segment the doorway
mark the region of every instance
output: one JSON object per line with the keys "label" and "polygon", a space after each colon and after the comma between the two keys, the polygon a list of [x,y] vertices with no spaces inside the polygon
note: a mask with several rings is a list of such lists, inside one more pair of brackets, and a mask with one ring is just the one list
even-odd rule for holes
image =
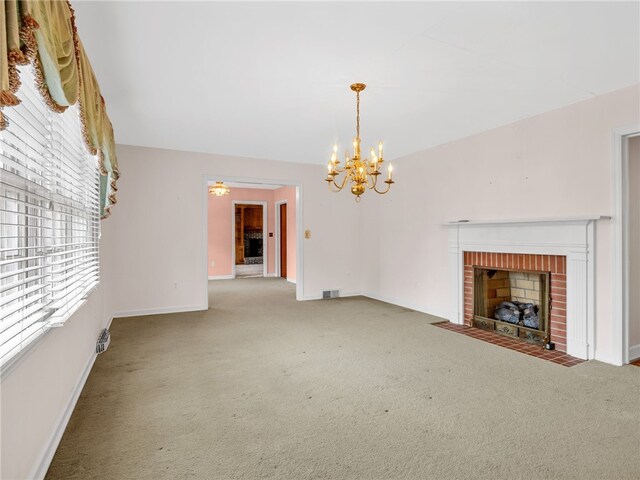
{"label": "doorway", "polygon": [[[263,223],[262,238],[263,242],[262,271],[261,277],[281,277],[279,233],[280,204],[286,203],[286,275],[285,281],[295,285],[295,295],[297,300],[305,300],[303,284],[303,243],[302,204],[303,188],[300,182],[283,180],[276,181],[241,177],[213,176],[208,174],[203,176],[203,208],[204,226],[203,233],[204,297],[209,306],[211,288],[215,288],[216,282],[235,279],[237,275],[236,267],[243,271],[245,262],[236,261],[236,251],[239,257],[252,257],[251,253],[245,254],[243,245],[242,253],[236,249],[236,204],[255,205],[262,205]],[[220,180],[230,188],[230,194],[219,197],[209,194],[207,188]]]}
{"label": "doorway", "polygon": [[267,238],[266,202],[248,202],[234,201],[232,213],[233,217],[233,256],[234,278],[262,277],[266,276],[267,258],[266,242]]}
{"label": "doorway", "polygon": [[613,190],[614,194],[613,223],[614,232],[613,255],[613,300],[614,340],[613,363],[623,365],[640,357],[640,303],[635,293],[640,289],[640,255],[637,250],[640,239],[640,208],[639,204],[640,194],[640,124],[614,130]]}
{"label": "doorway", "polygon": [[628,299],[628,361],[640,359],[640,296],[632,292],[640,292],[640,160],[640,136],[634,136],[628,139],[628,208],[626,217],[627,223],[628,246],[627,250],[628,258],[628,283],[627,292],[629,292]]}
{"label": "doorway", "polygon": [[279,204],[278,220],[279,226],[278,236],[279,242],[278,250],[279,256],[279,277],[286,279],[287,277],[287,203],[286,202]]}

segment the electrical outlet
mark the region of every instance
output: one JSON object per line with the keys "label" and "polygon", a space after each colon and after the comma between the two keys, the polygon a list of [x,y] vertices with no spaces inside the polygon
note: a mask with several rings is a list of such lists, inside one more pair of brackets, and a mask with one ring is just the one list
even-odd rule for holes
{"label": "electrical outlet", "polygon": [[211,267],[215,267],[215,262],[213,259],[211,262]]}

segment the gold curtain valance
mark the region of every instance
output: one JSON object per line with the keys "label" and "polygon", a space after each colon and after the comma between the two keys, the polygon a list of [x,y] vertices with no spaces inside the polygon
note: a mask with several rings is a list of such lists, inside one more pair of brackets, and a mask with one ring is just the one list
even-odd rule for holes
{"label": "gold curtain valance", "polygon": [[79,102],[80,116],[85,143],[90,153],[99,157],[101,180],[101,215],[104,219],[109,215],[111,206],[116,203],[116,182],[119,176],[113,131],[95,75],[77,33],[73,9],[67,0],[0,0],[0,131],[9,125],[2,110],[20,104],[20,99],[15,95],[21,85],[17,65],[33,64],[40,93],[51,109],[62,113],[66,108]]}

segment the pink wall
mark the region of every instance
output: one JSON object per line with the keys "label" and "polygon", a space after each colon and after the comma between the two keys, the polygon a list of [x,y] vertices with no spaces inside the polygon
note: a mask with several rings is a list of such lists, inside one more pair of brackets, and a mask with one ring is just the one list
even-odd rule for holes
{"label": "pink wall", "polygon": [[273,201],[274,199],[274,206],[276,202],[287,201],[287,280],[295,282],[296,278],[296,239],[297,234],[296,223],[296,187],[284,187],[274,190]]}
{"label": "pink wall", "polygon": [[[275,223],[273,194],[274,190],[231,188],[229,195],[218,197],[210,195],[208,205],[208,276],[226,276],[232,274],[232,221],[233,201],[241,202],[246,201],[267,201],[267,224],[269,233],[274,233]],[[275,273],[274,264],[274,237],[267,236],[266,248],[267,258],[267,274]],[[216,263],[212,267],[212,262]]]}

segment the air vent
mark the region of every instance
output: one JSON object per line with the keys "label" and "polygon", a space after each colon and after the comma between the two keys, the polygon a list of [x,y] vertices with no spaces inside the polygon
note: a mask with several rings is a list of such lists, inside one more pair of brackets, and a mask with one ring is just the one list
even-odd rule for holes
{"label": "air vent", "polygon": [[339,293],[341,291],[337,290],[327,290],[323,291],[323,297],[321,298],[326,299],[337,298],[340,296]]}
{"label": "air vent", "polygon": [[96,353],[99,354],[103,353],[108,347],[110,343],[110,333],[106,328],[101,331],[101,332],[98,339],[96,347]]}

